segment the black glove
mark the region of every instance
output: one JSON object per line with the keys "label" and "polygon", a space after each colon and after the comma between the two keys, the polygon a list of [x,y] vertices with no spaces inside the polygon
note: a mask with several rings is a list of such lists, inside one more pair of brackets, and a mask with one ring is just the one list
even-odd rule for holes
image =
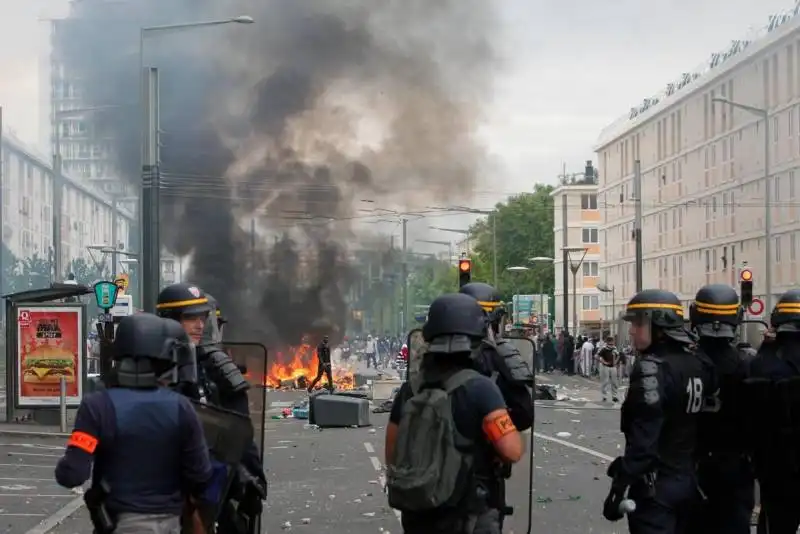
{"label": "black glove", "polygon": [[620,506],[625,497],[627,486],[620,485],[615,482],[611,486],[609,493],[604,502],[603,509],[603,516],[608,520],[613,522],[622,519],[625,515],[620,511]]}

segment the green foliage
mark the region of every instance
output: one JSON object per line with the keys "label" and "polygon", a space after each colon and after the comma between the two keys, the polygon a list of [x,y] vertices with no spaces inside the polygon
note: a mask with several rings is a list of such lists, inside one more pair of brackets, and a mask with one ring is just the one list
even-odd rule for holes
{"label": "green foliage", "polygon": [[[505,300],[510,300],[513,294],[537,294],[542,290],[546,293],[552,293],[554,288],[553,264],[548,262],[529,262],[532,257],[553,257],[554,234],[552,186],[537,184],[533,193],[525,193],[512,197],[505,203],[496,205],[496,211],[474,224],[470,230],[472,240],[475,244],[473,252],[473,279],[493,284],[493,239],[492,226],[496,220],[498,287]],[[515,266],[527,267],[529,271],[515,272],[506,270]]]}
{"label": "green foliage", "polygon": [[51,279],[51,262],[35,253],[33,256],[17,261],[16,278],[14,285],[15,291],[22,291],[30,289],[37,289],[49,287]]}
{"label": "green foliage", "polygon": [[91,285],[98,280],[108,280],[110,275],[104,265],[98,265],[97,263],[88,261],[83,258],[79,258],[72,261],[69,267],[68,272],[74,275],[77,282],[81,284]]}

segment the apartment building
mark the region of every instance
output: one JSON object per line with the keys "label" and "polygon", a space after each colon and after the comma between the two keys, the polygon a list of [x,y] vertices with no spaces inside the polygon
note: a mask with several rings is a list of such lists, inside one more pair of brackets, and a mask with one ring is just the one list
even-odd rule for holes
{"label": "apartment building", "polygon": [[[575,278],[570,269],[568,289],[569,307],[568,327],[571,332],[600,329],[602,316],[600,310],[601,292],[597,289],[603,252],[601,226],[602,214],[598,194],[598,187],[594,179],[564,180],[550,195],[554,198],[554,236],[555,314],[554,327],[557,332],[564,328],[564,288],[563,279],[564,257],[562,252],[565,248],[576,249],[568,254],[570,262],[574,267],[580,264]],[[575,324],[576,311],[578,324]]]}
{"label": "apartment building", "polygon": [[[17,258],[29,258],[35,255],[46,259],[52,257],[53,217],[53,169],[44,157],[37,154],[7,130],[2,135],[2,234],[3,242]],[[109,200],[80,181],[65,176],[62,216],[62,264],[66,269],[72,260],[79,258],[93,261],[88,247],[99,244],[110,244],[112,233],[112,206]],[[125,250],[129,250],[131,229],[133,224],[132,214],[120,209],[118,223],[118,240]]]}
{"label": "apartment building", "polygon": [[[633,185],[634,161],[640,161],[642,182],[644,286],[665,288],[677,293],[687,306],[699,287],[708,283],[736,284],[739,269],[745,261],[754,273],[756,297],[765,298],[765,144],[769,152],[772,192],[772,292],[774,296],[797,284],[800,212],[797,208],[800,173],[800,19],[795,11],[771,17],[769,25],[749,39],[733,41],[729,49],[712,55],[704,65],[681,76],[657,96],[649,98],[602,132],[596,149],[600,172],[598,197],[601,207],[600,241],[607,244],[603,251],[600,279],[615,289],[616,303],[606,294],[601,295],[602,316],[611,319],[614,305],[618,311],[635,291],[634,242],[632,238],[634,211]],[[719,98],[768,111],[769,139],[765,138],[764,115],[714,100]]]}

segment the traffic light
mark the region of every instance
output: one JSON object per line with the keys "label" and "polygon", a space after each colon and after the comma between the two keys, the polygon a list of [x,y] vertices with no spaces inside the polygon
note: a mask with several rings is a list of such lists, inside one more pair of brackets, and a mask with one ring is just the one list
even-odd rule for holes
{"label": "traffic light", "polygon": [[458,265],[459,277],[459,288],[471,282],[471,259],[460,258]]}
{"label": "traffic light", "polygon": [[748,307],[753,301],[753,275],[751,269],[745,268],[740,271],[740,284],[741,306]]}

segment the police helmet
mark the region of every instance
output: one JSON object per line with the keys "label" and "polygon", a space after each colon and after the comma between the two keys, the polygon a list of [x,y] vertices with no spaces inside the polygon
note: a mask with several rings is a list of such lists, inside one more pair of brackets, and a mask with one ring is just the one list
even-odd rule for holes
{"label": "police helmet", "polygon": [[113,343],[114,347],[114,358],[118,360],[129,358],[147,358],[155,360],[175,361],[175,350],[178,345],[190,343],[188,337],[180,323],[174,320],[160,317],[147,313],[141,313],[124,317],[118,325]]}
{"label": "police helmet", "polygon": [[470,352],[475,342],[483,339],[486,334],[486,320],[484,311],[475,299],[467,295],[454,293],[442,295],[434,300],[429,307],[428,318],[422,329],[424,340],[429,344],[428,353],[447,353]]}
{"label": "police helmet", "polygon": [[178,319],[182,316],[189,315],[204,315],[211,312],[212,308],[208,298],[202,290],[194,285],[186,283],[177,283],[165,287],[159,294],[156,307],[158,316]]}
{"label": "police helmet", "polygon": [[492,286],[488,284],[480,282],[473,282],[465,284],[461,287],[459,292],[475,299],[481,307],[487,313],[490,323],[498,323],[505,313],[501,296],[498,290]]}
{"label": "police helmet", "polygon": [[646,289],[633,296],[626,306],[624,317],[625,321],[638,321],[647,320],[651,326],[656,328],[675,341],[690,344],[694,341],[684,326],[683,307],[677,296],[671,292],[659,289]]}
{"label": "police helmet", "polygon": [[695,297],[695,302],[690,305],[690,315],[691,325],[700,337],[722,338],[733,339],[735,335],[735,331],[740,321],[740,309],[738,295],[732,287],[722,284],[710,284],[700,288]]}
{"label": "police helmet", "polygon": [[774,308],[771,315],[771,326],[775,329],[777,333],[786,332],[800,332],[800,289],[792,289],[782,294]]}

